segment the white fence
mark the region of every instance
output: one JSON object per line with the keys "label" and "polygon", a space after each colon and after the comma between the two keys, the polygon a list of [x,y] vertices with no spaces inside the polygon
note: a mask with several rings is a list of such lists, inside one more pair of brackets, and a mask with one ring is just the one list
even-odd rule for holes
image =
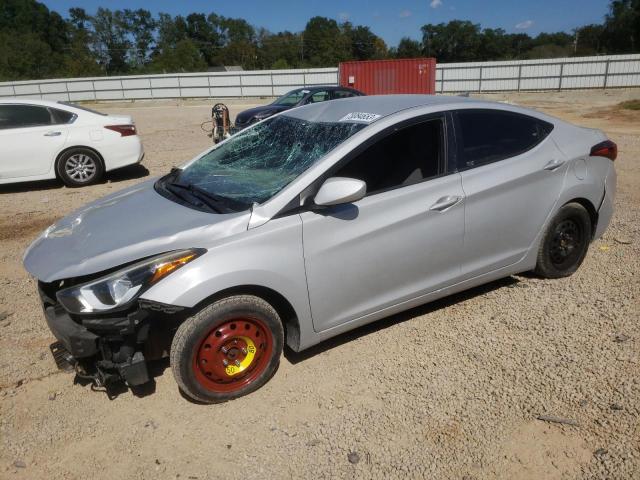
{"label": "white fence", "polygon": [[[296,87],[319,85],[336,85],[338,81],[338,68],[325,68],[319,69],[279,70],[150,75],[64,79],[6,82],[0,84],[0,97],[7,96],[27,97],[68,101],[123,100],[213,97],[269,97],[278,96]],[[436,93],[517,91],[628,87],[640,87],[640,54],[628,55],[562,58],[563,59],[438,64],[436,75]]]}
{"label": "white fence", "polygon": [[73,101],[155,99],[215,97],[268,97],[279,96],[294,88],[305,86],[337,84],[337,68],[332,68],[318,69],[279,70],[228,72],[214,72],[84,78],[8,82],[0,83],[0,96],[32,97],[52,100]]}
{"label": "white fence", "polygon": [[623,87],[640,87],[640,54],[587,57],[576,57],[555,59],[438,64],[436,75],[436,91],[440,93],[448,93],[468,91],[472,92],[552,90]]}

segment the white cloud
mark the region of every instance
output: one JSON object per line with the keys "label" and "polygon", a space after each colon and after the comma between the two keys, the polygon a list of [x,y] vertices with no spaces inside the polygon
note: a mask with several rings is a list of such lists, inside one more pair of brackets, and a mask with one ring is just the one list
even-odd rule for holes
{"label": "white cloud", "polygon": [[351,15],[347,12],[340,12],[338,16],[340,20],[340,21],[345,22],[349,20],[350,16]]}
{"label": "white cloud", "polygon": [[413,13],[409,10],[404,10],[400,12],[399,15],[400,18],[406,18],[411,16],[412,14]]}
{"label": "white cloud", "polygon": [[526,20],[515,25],[515,28],[521,30],[527,29],[531,27],[534,23],[532,20]]}
{"label": "white cloud", "polygon": [[434,9],[439,7],[443,5],[442,0],[431,0],[430,5],[431,8],[435,8]]}

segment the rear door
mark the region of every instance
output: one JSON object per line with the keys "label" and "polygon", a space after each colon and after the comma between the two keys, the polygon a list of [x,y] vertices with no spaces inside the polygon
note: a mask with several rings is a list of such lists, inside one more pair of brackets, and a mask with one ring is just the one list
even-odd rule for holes
{"label": "rear door", "polygon": [[59,110],[53,112],[44,106],[20,104],[0,104],[0,111],[0,178],[16,178],[46,174],[51,169],[56,155],[64,146],[68,131],[68,126],[65,122],[70,120],[69,113]]}
{"label": "rear door", "polygon": [[462,178],[462,185],[465,195],[465,227],[464,252],[462,256],[462,271],[464,278],[470,278],[515,263],[523,257],[534,241],[559,198],[567,167],[566,159],[549,136],[554,125],[532,117],[505,111],[486,109],[467,109],[454,112],[456,120],[457,162]]}
{"label": "rear door", "polygon": [[330,175],[361,179],[367,183],[368,196],[355,203],[302,213],[304,253],[310,301],[315,331],[322,331],[394,305],[413,299],[455,281],[459,274],[464,228],[464,209],[460,174],[447,171],[444,116],[435,116],[398,129],[392,128]]}

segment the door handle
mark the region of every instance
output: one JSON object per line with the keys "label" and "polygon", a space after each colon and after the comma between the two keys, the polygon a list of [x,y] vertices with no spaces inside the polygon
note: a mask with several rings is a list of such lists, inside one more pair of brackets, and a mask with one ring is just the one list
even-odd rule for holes
{"label": "door handle", "polygon": [[444,196],[439,199],[432,205],[429,208],[430,211],[434,211],[443,212],[454,206],[462,201],[462,196]]}
{"label": "door handle", "polygon": [[51,131],[44,134],[44,136],[50,137],[54,137],[59,136],[63,133],[59,131]]}
{"label": "door handle", "polygon": [[549,161],[544,167],[545,170],[553,171],[559,168],[563,165],[564,165],[565,161],[556,159]]}

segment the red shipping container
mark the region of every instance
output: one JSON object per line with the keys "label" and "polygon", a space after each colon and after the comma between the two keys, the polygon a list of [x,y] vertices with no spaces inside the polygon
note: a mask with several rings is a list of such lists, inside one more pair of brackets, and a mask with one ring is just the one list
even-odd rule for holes
{"label": "red shipping container", "polygon": [[416,58],[412,59],[358,61],[340,63],[339,70],[340,85],[342,86],[354,88],[368,95],[395,94],[435,94],[436,58]]}

